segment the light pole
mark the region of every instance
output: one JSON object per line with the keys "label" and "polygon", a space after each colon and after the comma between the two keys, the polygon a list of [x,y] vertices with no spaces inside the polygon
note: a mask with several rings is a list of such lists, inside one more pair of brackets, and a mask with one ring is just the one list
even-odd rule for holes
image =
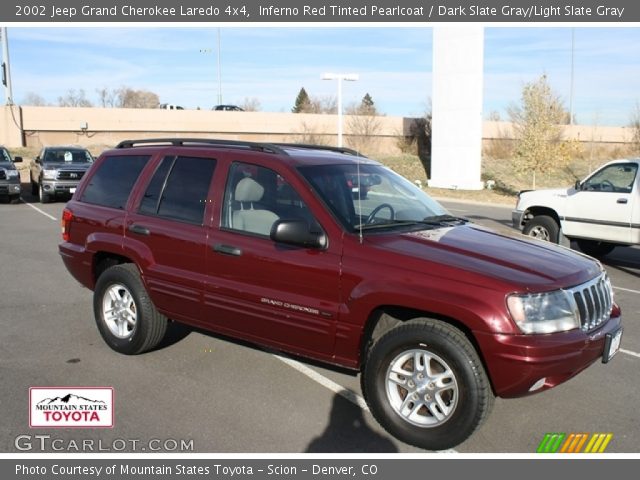
{"label": "light pole", "polygon": [[220,29],[218,26],[217,31],[217,67],[218,73],[218,104],[222,104],[222,86],[221,63],[221,46]]}
{"label": "light pole", "polygon": [[11,77],[10,68],[9,51],[7,31],[7,27],[2,27],[0,30],[0,39],[2,43],[2,52],[3,56],[2,69],[2,82],[5,88],[6,104],[9,105],[13,105],[13,99]]}
{"label": "light pole", "polygon": [[354,74],[324,73],[321,77],[322,80],[338,80],[338,103],[337,107],[338,111],[338,148],[343,146],[343,127],[342,114],[343,116],[342,107],[342,80],[351,81],[357,81],[360,75]]}

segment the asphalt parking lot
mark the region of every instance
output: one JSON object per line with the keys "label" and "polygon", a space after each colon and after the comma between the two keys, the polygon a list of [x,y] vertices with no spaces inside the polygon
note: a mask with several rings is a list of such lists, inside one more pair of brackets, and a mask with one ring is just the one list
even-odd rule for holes
{"label": "asphalt parking lot", "polygon": [[[65,269],[56,250],[60,237],[59,223],[64,202],[43,205],[25,194],[19,205],[0,204],[0,375],[2,390],[0,397],[0,452],[18,452],[16,438],[21,435],[42,435],[61,440],[54,445],[64,452],[72,439],[77,444],[88,439],[99,441],[102,451],[133,451],[149,451],[150,439],[178,454],[181,450],[172,448],[183,440],[195,452],[231,453],[368,452],[422,452],[394,439],[381,428],[363,406],[357,377],[346,372],[277,356],[272,353],[203,332],[175,327],[162,349],[132,358],[114,353],[101,340],[93,320],[91,292],[80,287]],[[605,262],[623,312],[625,330],[621,350],[608,366],[598,363],[565,384],[544,393],[520,399],[497,400],[493,412],[483,427],[454,451],[465,453],[534,453],[546,432],[614,433],[606,453],[637,453],[640,449],[640,420],[637,412],[640,357],[640,249],[619,247]],[[31,386],[112,386],[115,393],[115,427],[97,430],[29,429],[28,392]],[[498,229],[510,229],[510,208],[446,201],[442,202],[452,213]],[[51,441],[38,440],[30,451],[53,450]]]}

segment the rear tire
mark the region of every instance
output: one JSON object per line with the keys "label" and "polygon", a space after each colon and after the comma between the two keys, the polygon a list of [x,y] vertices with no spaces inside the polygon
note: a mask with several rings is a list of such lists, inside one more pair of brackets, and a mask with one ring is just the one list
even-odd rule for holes
{"label": "rear tire", "polygon": [[616,245],[611,243],[592,240],[576,240],[579,247],[582,252],[593,257],[598,258],[603,257],[610,253],[615,249]]}
{"label": "rear tire", "polygon": [[529,236],[557,244],[559,240],[559,236],[560,228],[557,222],[552,217],[544,215],[537,215],[527,222],[523,230],[524,234]]}
{"label": "rear tire", "polygon": [[136,266],[132,264],[120,264],[109,268],[102,273],[96,283],[93,302],[95,319],[101,335],[110,348],[122,354],[131,355],[139,354],[154,348],[162,341],[166,333],[168,321],[166,317],[158,312],[147,293]]}
{"label": "rear tire", "polygon": [[454,447],[468,438],[487,418],[494,401],[494,396],[482,363],[470,341],[456,328],[442,321],[424,318],[409,321],[391,329],[378,340],[369,351],[361,378],[363,393],[373,415],[382,426],[393,435],[406,443],[429,450],[442,450]]}

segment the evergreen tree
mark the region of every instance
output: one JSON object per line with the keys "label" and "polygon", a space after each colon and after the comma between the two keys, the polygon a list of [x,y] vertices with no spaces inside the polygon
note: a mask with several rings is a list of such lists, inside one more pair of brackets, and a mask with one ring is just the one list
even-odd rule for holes
{"label": "evergreen tree", "polygon": [[369,114],[373,115],[376,114],[376,110],[373,99],[372,98],[369,93],[366,93],[361,102],[360,109],[362,113]]}
{"label": "evergreen tree", "polygon": [[311,103],[310,99],[304,87],[302,87],[299,92],[296,98],[294,106],[291,111],[294,113],[304,113],[308,111],[310,107]]}

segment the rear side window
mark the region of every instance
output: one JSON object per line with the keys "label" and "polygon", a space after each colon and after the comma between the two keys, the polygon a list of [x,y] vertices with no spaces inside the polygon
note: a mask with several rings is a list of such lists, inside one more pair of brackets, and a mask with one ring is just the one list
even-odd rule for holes
{"label": "rear side window", "polygon": [[163,217],[196,224],[202,224],[209,188],[216,164],[215,159],[195,157],[165,157],[156,170],[147,188],[139,209],[139,213]]}
{"label": "rear side window", "polygon": [[111,156],[105,158],[91,177],[86,187],[80,200],[87,203],[121,209],[125,208],[130,193],[140,173],[150,158],[149,156]]}

